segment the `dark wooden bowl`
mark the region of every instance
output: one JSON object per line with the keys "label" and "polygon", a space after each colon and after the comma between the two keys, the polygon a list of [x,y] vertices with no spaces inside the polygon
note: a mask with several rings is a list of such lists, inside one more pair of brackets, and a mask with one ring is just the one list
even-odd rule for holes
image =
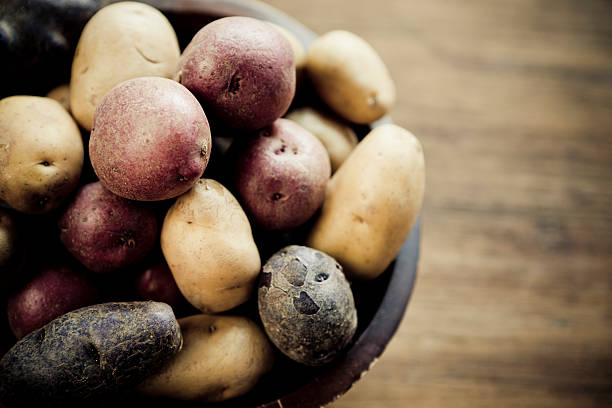
{"label": "dark wooden bowl", "polygon": [[[415,225],[396,259],[382,275],[373,281],[352,283],[358,313],[359,325],[352,343],[334,362],[322,367],[309,367],[298,364],[278,353],[274,369],[260,381],[256,388],[245,396],[218,404],[185,403],[180,405],[175,401],[152,400],[145,403],[150,406],[221,407],[256,407],[260,408],[285,407],[320,407],[341,396],[373,366],[396,331],[403,316],[413,289],[417,271],[420,236],[420,220]],[[150,0],[144,1],[159,9],[167,16],[175,29],[182,49],[200,28],[214,19],[230,15],[250,16],[273,22],[290,30],[307,46],[316,38],[316,34],[294,19],[267,4],[253,0]],[[358,135],[362,136],[379,122],[368,126],[355,127]],[[58,84],[41,84],[49,89]],[[388,122],[391,118],[385,118],[380,122]],[[132,401],[141,405],[142,401]]]}

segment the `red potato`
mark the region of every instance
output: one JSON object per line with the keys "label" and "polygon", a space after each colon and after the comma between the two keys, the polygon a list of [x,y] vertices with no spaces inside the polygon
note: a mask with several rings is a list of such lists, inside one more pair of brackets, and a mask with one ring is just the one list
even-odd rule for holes
{"label": "red potato", "polygon": [[238,145],[235,149],[236,160],[235,183],[239,199],[248,213],[257,224],[268,230],[283,230],[297,227],[308,221],[324,201],[326,186],[331,174],[330,159],[324,146],[314,135],[290,120],[278,119],[274,123],[260,131],[251,139]]}
{"label": "red potato", "polygon": [[229,127],[250,130],[262,128],[283,115],[288,110],[295,93],[296,77],[294,52],[288,40],[276,29],[268,23],[249,17],[232,16],[219,19],[208,24],[195,35],[182,54],[179,64],[178,81],[185,86],[199,98],[206,110]]}
{"label": "red potato", "polygon": [[60,236],[61,241],[71,254],[90,270],[100,273],[112,272],[142,260],[153,248],[158,238],[158,226],[155,213],[149,205],[122,198],[110,192],[99,181],[83,186],[60,218],[58,224],[61,231]]}
{"label": "red potato", "polygon": [[61,315],[84,306],[93,304],[97,301],[99,293],[96,287],[83,271],[67,265],[57,265],[44,268],[37,274],[24,286],[9,297],[7,305],[8,320],[11,330],[16,337],[20,338],[37,329]]}
{"label": "red potato", "polygon": [[211,136],[207,118],[199,102],[186,88],[172,80],[156,77],[143,77],[122,82],[106,94],[96,109],[89,145],[90,159],[95,172],[105,187],[115,194],[128,199],[143,201],[157,201],[175,197],[189,190],[202,175],[210,158]]}
{"label": "red potato", "polygon": [[166,262],[163,260],[153,263],[136,276],[135,284],[136,290],[141,297],[147,300],[151,300],[166,303],[173,307],[178,306],[184,299]]}

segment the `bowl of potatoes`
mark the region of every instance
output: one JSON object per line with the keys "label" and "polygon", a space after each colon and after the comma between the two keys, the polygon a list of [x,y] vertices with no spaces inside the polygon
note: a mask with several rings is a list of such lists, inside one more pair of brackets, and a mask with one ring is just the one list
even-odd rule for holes
{"label": "bowl of potatoes", "polygon": [[295,19],[262,2],[251,0],[150,0],[145,2],[12,0],[0,5],[0,51],[5,55],[0,100],[0,386],[0,406],[105,406],[109,404],[236,407],[320,407],[340,397],[376,363],[403,318],[416,278],[420,237],[419,215],[424,193],[424,157],[418,138],[389,119],[397,90],[381,58],[359,34],[338,30],[317,35]]}

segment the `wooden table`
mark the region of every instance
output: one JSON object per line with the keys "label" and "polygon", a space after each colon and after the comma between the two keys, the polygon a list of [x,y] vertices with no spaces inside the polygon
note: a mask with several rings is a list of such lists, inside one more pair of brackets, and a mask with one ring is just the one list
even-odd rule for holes
{"label": "wooden table", "polygon": [[268,2],[295,17],[320,34],[338,27],[356,32],[372,44],[387,63],[399,89],[397,105],[391,113],[395,121],[415,133],[423,143],[427,165],[427,190],[423,213],[422,258],[415,292],[399,330],[375,367],[332,407],[612,407],[612,3],[608,1],[528,0],[365,1],[273,0]]}

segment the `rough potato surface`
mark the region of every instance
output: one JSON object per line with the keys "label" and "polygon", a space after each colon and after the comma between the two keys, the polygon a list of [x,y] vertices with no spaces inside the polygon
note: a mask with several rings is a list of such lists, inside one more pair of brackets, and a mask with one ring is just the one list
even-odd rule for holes
{"label": "rough potato surface", "polygon": [[61,316],[40,329],[31,333],[18,342],[0,361],[0,401],[10,406],[30,406],[38,402],[41,406],[56,405],[76,399],[85,399],[116,391],[135,384],[157,369],[179,351],[182,341],[180,329],[171,308],[167,304],[152,302],[118,302],[89,306]]}
{"label": "rough potato surface", "polygon": [[342,267],[331,257],[322,252],[303,246],[292,245],[284,248],[272,256],[264,266],[259,280],[258,299],[259,313],[268,337],[285,355],[298,362],[313,366],[325,364],[333,360],[350,342],[357,328],[357,314],[351,289],[342,271]]}

